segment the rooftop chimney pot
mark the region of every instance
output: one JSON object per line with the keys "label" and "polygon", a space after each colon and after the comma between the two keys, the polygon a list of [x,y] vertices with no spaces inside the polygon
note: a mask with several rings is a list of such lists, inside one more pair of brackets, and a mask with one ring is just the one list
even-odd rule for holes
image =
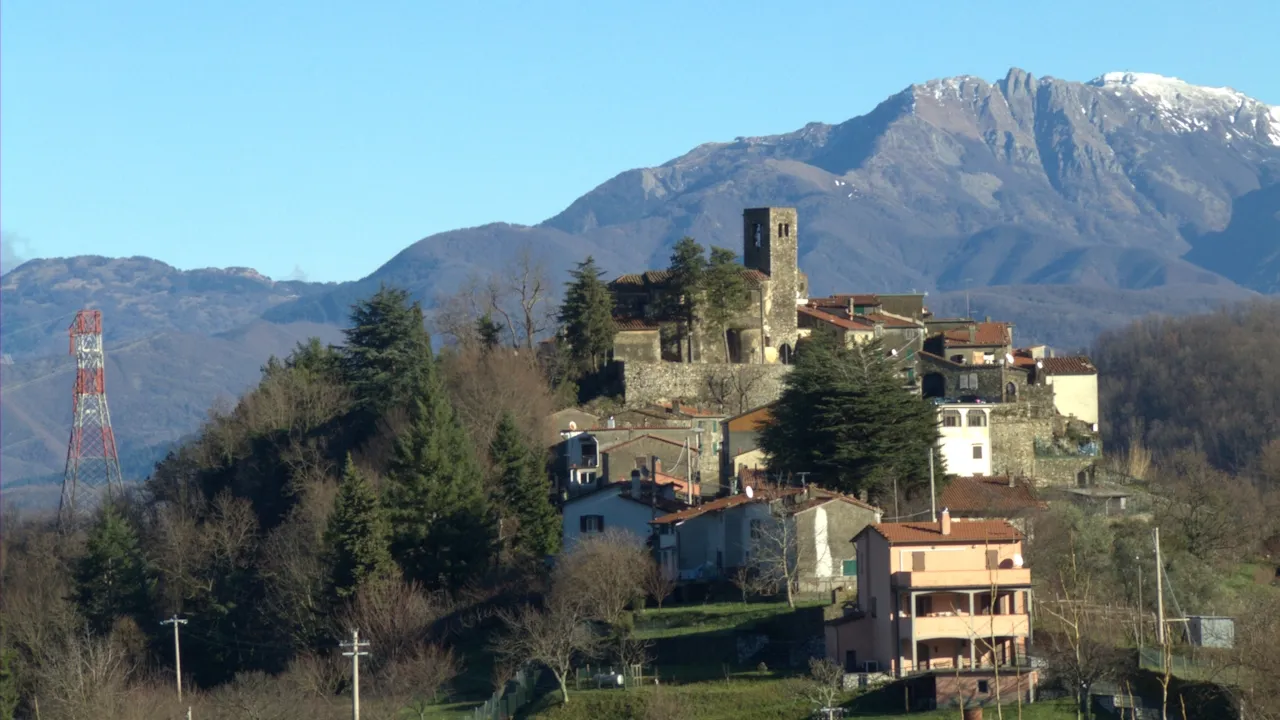
{"label": "rooftop chimney pot", "polygon": [[945,536],[951,534],[951,517],[948,509],[944,508],[941,512],[940,517],[940,533]]}

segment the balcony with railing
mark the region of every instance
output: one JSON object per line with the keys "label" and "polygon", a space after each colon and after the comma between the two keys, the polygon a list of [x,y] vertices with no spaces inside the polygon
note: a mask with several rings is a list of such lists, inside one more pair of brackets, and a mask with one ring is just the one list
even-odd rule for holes
{"label": "balcony with railing", "polygon": [[899,588],[917,589],[981,587],[999,586],[1028,586],[1031,582],[1030,568],[1005,568],[984,570],[901,571],[892,574],[892,583]]}
{"label": "balcony with railing", "polygon": [[1001,637],[1026,637],[1030,630],[1030,617],[1026,614],[1002,614],[994,615],[982,614],[972,615],[955,613],[950,615],[933,615],[914,617],[903,617],[900,626],[900,637],[905,639],[913,637],[918,640],[938,638],[980,638]]}

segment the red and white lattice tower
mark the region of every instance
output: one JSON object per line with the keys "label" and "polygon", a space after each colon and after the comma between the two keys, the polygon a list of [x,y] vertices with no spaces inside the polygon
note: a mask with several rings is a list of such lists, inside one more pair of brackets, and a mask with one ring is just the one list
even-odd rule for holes
{"label": "red and white lattice tower", "polygon": [[71,354],[75,355],[77,367],[74,389],[73,424],[69,442],[59,514],[65,522],[94,507],[104,493],[108,496],[122,492],[122,479],[116,444],[109,415],[105,385],[105,373],[101,310],[80,310],[69,328]]}

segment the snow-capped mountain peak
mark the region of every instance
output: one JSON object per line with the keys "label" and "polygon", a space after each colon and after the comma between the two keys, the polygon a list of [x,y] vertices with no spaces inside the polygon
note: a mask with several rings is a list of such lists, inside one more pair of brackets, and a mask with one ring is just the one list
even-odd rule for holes
{"label": "snow-capped mountain peak", "polygon": [[[1280,107],[1272,107],[1230,87],[1211,87],[1195,85],[1178,78],[1139,72],[1109,72],[1089,82],[1091,86],[1112,92],[1118,97],[1135,94],[1155,106],[1160,116],[1177,132],[1209,128],[1205,121],[1212,117],[1224,118],[1233,126],[1247,125],[1249,135],[1257,132],[1276,146],[1280,146]],[[1260,120],[1266,123],[1264,127],[1257,127]]]}

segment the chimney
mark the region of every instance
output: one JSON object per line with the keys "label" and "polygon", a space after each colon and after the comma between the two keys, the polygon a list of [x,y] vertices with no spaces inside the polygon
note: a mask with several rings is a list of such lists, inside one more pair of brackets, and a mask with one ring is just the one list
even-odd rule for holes
{"label": "chimney", "polygon": [[1015,477],[1014,475],[1010,474],[1008,480],[1008,487],[1013,488],[1016,486]]}
{"label": "chimney", "polygon": [[991,323],[991,316],[985,316],[985,318],[984,322],[989,323]]}
{"label": "chimney", "polygon": [[951,519],[949,511],[947,508],[943,508],[939,517],[941,535],[951,535]]}
{"label": "chimney", "polygon": [[655,477],[654,479],[656,483],[656,475],[662,472],[662,462],[660,458],[654,456],[651,460],[652,473]]}
{"label": "chimney", "polygon": [[968,328],[969,338],[969,343],[976,343],[976,325],[970,324]]}

